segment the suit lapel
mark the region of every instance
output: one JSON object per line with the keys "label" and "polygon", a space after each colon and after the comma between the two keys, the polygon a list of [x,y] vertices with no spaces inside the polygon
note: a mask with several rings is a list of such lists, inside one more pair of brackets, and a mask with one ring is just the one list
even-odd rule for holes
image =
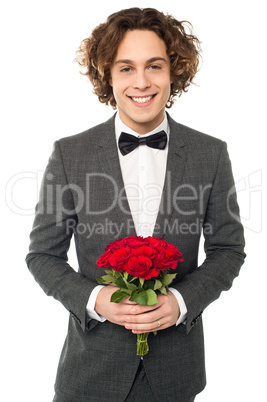
{"label": "suit lapel", "polygon": [[175,189],[182,184],[183,180],[185,167],[187,158],[187,151],[179,124],[177,123],[168,115],[168,119],[170,127],[170,136],[169,143],[167,164],[166,173],[162,196],[161,203],[158,215],[154,232],[155,233],[158,227],[160,232],[160,237],[164,238],[164,228],[167,220],[169,223],[172,219],[174,207],[173,202],[173,197]]}
{"label": "suit lapel", "polygon": [[[133,223],[132,217],[127,199],[119,161],[118,152],[115,134],[115,115],[103,125],[103,133],[99,142],[98,155],[102,171],[110,177],[116,187],[116,191],[119,198],[110,212],[110,220],[113,222],[117,222],[122,228],[121,237],[132,236],[136,236],[136,232]],[[123,201],[123,207],[121,206]]]}

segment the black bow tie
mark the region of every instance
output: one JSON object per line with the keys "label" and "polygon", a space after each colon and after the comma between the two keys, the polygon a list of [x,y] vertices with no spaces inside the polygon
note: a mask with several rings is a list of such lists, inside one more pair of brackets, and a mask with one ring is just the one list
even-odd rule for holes
{"label": "black bow tie", "polygon": [[155,134],[153,134],[147,137],[136,137],[127,133],[123,132],[121,134],[119,138],[119,148],[122,155],[126,155],[132,151],[140,145],[146,145],[152,148],[159,149],[165,149],[167,142],[167,136],[164,130],[161,131]]}

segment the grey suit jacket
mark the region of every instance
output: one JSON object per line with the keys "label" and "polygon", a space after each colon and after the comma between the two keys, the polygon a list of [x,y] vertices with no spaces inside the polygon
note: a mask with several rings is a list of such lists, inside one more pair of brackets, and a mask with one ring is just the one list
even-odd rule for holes
{"label": "grey suit jacket", "polygon": [[[30,249],[26,259],[29,269],[45,292],[61,302],[70,312],[68,333],[60,359],[55,388],[62,402],[112,401],[123,401],[129,391],[136,373],[140,358],[136,354],[136,336],[123,327],[108,322],[100,323],[86,316],[86,307],[90,293],[97,284],[96,279],[104,273],[96,266],[96,262],[109,242],[114,241],[119,230],[119,237],[136,235],[123,185],[115,138],[114,117],[105,123],[77,135],[62,139],[56,143],[45,173],[31,237]],[[224,142],[191,129],[175,122],[168,115],[170,127],[170,138],[166,178],[154,235],[165,239],[175,245],[183,254],[184,262],[179,265],[173,286],[183,295],[188,311],[186,323],[159,331],[157,336],[149,335],[150,352],[144,358],[144,364],[148,379],[158,400],[169,401],[182,400],[201,391],[205,385],[204,345],[201,313],[213,301],[218,298],[221,292],[230,288],[244,261],[244,241],[228,153]],[[79,265],[78,273],[68,263],[67,254],[72,236],[74,237]],[[204,231],[206,259],[202,265],[198,267],[198,250],[201,231]]]}

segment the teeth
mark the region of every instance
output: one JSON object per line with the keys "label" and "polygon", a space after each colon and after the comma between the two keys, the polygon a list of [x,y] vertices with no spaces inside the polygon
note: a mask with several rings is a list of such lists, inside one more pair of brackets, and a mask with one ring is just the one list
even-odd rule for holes
{"label": "teeth", "polygon": [[153,94],[152,96],[144,97],[131,97],[135,102],[140,103],[144,103],[149,101],[153,98]]}

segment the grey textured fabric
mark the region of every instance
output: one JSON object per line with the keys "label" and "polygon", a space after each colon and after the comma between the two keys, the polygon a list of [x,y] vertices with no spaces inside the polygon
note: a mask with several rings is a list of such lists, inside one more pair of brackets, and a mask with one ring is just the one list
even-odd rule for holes
{"label": "grey textured fabric", "polygon": [[[134,381],[131,389],[129,393],[129,394],[125,400],[125,402],[135,402],[140,400],[148,402],[157,402],[157,401],[161,402],[162,400],[157,398],[153,393],[149,383],[147,379],[146,373],[144,367],[143,362],[141,361]],[[176,399],[172,401],[174,402],[192,402],[195,400],[195,396],[192,397],[188,399]]]}
{"label": "grey textured fabric", "polygon": [[[60,402],[124,401],[133,383],[139,364],[139,359],[136,355],[136,336],[123,327],[108,322],[100,323],[86,316],[86,307],[90,293],[96,285],[96,278],[104,273],[96,267],[96,262],[109,242],[116,240],[113,229],[119,225],[121,229],[120,237],[136,235],[124,189],[115,139],[114,117],[104,123],[80,134],[59,140],[55,145],[45,173],[40,198],[32,231],[30,249],[26,259],[29,269],[45,292],[61,302],[70,312],[68,333],[60,359],[55,388]],[[209,304],[219,297],[221,292],[230,288],[244,261],[244,246],[243,229],[238,218],[238,211],[231,168],[226,146],[223,141],[198,132],[177,123],[168,116],[170,127],[170,138],[165,185],[154,234],[174,244],[183,253],[184,261],[178,268],[178,274],[172,286],[182,294],[188,310],[187,323],[158,332],[157,336],[149,335],[150,352],[144,359],[144,367],[153,393],[166,402],[183,401],[200,392],[206,386],[202,313]],[[74,235],[79,265],[78,273],[68,265],[67,254],[70,242]],[[201,230],[204,230],[206,261],[198,268],[198,250]]]}

